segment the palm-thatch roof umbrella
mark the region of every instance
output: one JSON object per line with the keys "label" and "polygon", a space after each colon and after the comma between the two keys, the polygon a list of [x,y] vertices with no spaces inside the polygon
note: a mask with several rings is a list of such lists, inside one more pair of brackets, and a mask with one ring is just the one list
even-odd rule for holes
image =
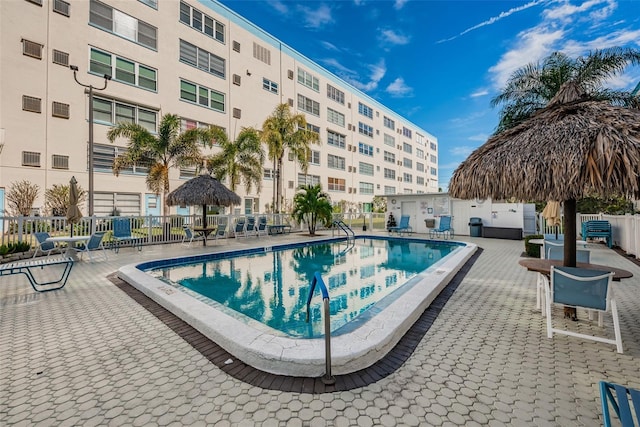
{"label": "palm-thatch roof umbrella", "polygon": [[236,194],[210,175],[203,174],[189,180],[167,195],[167,205],[171,206],[173,205],[186,206],[201,205],[203,210],[202,217],[202,226],[207,229],[206,208],[207,205],[229,206],[241,204],[241,198]]}
{"label": "palm-thatch roof umbrella", "polygon": [[564,202],[565,225],[564,266],[575,266],[576,248],[576,200],[588,196],[609,196],[613,194],[640,197],[640,109],[615,106],[608,102],[587,99],[576,84],[570,82],[565,84],[547,106],[519,125],[494,136],[470,155],[454,172],[449,187],[449,192],[453,197],[469,199],[490,197],[496,199],[515,198],[521,200],[556,200]]}

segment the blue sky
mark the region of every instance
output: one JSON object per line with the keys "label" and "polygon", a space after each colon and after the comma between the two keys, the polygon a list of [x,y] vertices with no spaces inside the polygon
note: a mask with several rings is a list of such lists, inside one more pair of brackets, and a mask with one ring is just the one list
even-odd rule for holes
{"label": "blue sky", "polygon": [[[224,4],[299,52],[437,137],[439,142],[439,184],[446,191],[448,182],[457,165],[493,133],[498,121],[498,109],[490,107],[490,102],[514,70],[528,63],[537,61],[555,51],[562,51],[574,58],[591,50],[617,46],[640,48],[640,1],[590,0],[580,1],[537,0],[529,1],[457,1],[398,0],[392,1],[345,0],[338,1],[221,0]],[[610,88],[632,90],[640,81],[640,67],[629,67],[626,73],[608,83]]]}

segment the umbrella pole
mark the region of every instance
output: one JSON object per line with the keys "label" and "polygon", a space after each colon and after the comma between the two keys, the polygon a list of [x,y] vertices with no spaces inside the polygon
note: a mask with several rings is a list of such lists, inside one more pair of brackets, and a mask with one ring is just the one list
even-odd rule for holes
{"label": "umbrella pole", "polygon": [[564,214],[565,228],[564,232],[565,236],[564,243],[564,266],[572,267],[576,267],[576,241],[577,237],[576,228],[576,199],[565,200],[564,207]]}

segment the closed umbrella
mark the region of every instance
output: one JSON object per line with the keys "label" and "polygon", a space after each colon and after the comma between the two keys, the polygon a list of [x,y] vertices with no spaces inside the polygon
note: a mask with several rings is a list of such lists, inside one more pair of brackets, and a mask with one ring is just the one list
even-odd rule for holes
{"label": "closed umbrella", "polygon": [[69,192],[69,204],[67,210],[66,218],[68,223],[71,224],[70,229],[70,235],[73,237],[74,228],[73,225],[79,222],[82,217],[82,214],[78,206],[79,198],[79,190],[77,185],[77,181],[73,175],[70,181]]}
{"label": "closed umbrella", "polygon": [[545,218],[546,224],[555,227],[555,231],[556,239],[558,238],[558,226],[561,225],[561,215],[560,202],[556,201],[549,201],[542,212],[542,216]]}

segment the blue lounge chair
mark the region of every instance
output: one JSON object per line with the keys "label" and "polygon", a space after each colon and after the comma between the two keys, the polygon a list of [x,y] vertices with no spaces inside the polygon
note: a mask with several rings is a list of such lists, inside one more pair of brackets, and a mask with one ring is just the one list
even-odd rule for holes
{"label": "blue lounge chair", "polygon": [[132,235],[131,228],[131,223],[129,218],[113,218],[113,238],[115,242],[114,248],[117,254],[119,251],[120,245],[129,243],[138,248],[139,252],[142,248],[142,237]]}
{"label": "blue lounge chair", "polygon": [[[550,267],[551,286],[544,286],[546,297],[547,337],[552,339],[554,333],[567,335],[616,345],[618,354],[623,352],[617,307],[611,284],[613,273],[606,271],[593,270],[569,267]],[[600,336],[596,336],[565,329],[554,328],[552,324],[552,303],[570,307],[582,308],[599,312],[599,327],[603,326],[602,313],[611,311],[613,320],[615,340]]]}
{"label": "blue lounge chair", "polygon": [[243,235],[246,239],[247,236],[246,231],[246,225],[245,218],[238,218],[236,222],[235,228],[234,231],[234,237],[236,237],[236,239],[239,235]]}
{"label": "blue lounge chair", "polygon": [[40,252],[44,254],[46,251],[46,256],[49,256],[56,248],[54,242],[47,242],[46,240],[50,237],[49,233],[45,232],[35,232],[34,235],[37,241],[38,245],[34,251],[33,258],[35,258],[38,254]]}
{"label": "blue lounge chair", "polygon": [[267,221],[267,217],[263,216],[259,217],[257,226],[256,230],[256,234],[258,237],[262,234],[263,235],[268,235]]}
{"label": "blue lounge chair", "polygon": [[74,249],[80,253],[81,258],[85,252],[87,253],[91,262],[93,262],[93,258],[91,254],[92,251],[101,250],[104,256],[105,260],[108,260],[107,254],[102,242],[105,232],[98,232],[91,235],[89,240],[86,244],[82,244]]}
{"label": "blue lounge chair", "polygon": [[413,230],[409,224],[410,216],[408,215],[402,215],[400,219],[400,222],[398,226],[393,227],[389,227],[388,229],[390,233],[394,232],[394,231],[400,235],[404,232],[409,232]]}
{"label": "blue lounge chair", "polygon": [[[552,260],[564,260],[564,246],[562,243],[558,243],[545,240],[544,243],[544,258]],[[590,263],[590,251],[583,249],[576,249],[576,262],[581,263]]]}
{"label": "blue lounge chair", "polygon": [[214,235],[214,239],[217,241],[219,237],[226,237],[227,235],[227,224],[226,220],[221,220],[218,224],[218,226]]}
{"label": "blue lounge chair", "polygon": [[440,219],[439,227],[435,229],[431,229],[429,233],[430,238],[439,237],[441,234],[443,238],[447,238],[447,236],[452,240],[454,236],[454,230],[451,226],[451,216],[441,216]]}
{"label": "blue lounge chair", "polygon": [[[635,427],[631,406],[628,401],[632,400],[636,420],[640,421],[640,391],[619,385],[602,381],[599,384],[603,417],[603,423],[605,427],[612,427],[609,409],[609,403],[612,406],[620,422],[623,427]],[[615,396],[611,391],[615,391]]]}
{"label": "blue lounge chair", "polygon": [[191,246],[191,243],[195,240],[200,240],[204,239],[204,235],[200,233],[196,233],[188,226],[184,225],[183,228],[183,234],[184,232],[183,238],[181,244],[185,246]]}
{"label": "blue lounge chair", "polygon": [[257,236],[257,231],[256,218],[252,216],[247,217],[247,221],[245,229],[245,236],[248,236],[249,234]]}

